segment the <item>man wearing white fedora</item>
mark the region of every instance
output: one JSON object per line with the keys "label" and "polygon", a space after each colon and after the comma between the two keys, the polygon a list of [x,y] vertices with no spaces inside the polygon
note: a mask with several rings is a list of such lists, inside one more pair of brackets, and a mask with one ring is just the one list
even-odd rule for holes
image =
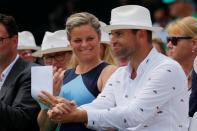
{"label": "man wearing white fedora", "polygon": [[36,57],[32,56],[32,54],[35,50],[36,51],[40,49],[40,47],[36,46],[36,44],[33,34],[29,31],[21,31],[23,32],[19,32],[18,35],[19,36],[18,43],[17,51],[20,56],[24,59],[28,61],[35,62],[36,62]]}
{"label": "man wearing white fedora", "polygon": [[41,50],[37,50],[39,51],[33,53],[32,55],[36,57],[42,57],[45,65],[52,65],[56,67],[57,67],[57,69],[61,68],[64,70],[68,68],[70,59],[71,59],[72,54],[72,50],[70,46],[68,39],[67,41],[66,31],[64,30],[59,30],[55,32],[46,32],[43,39],[41,47]]}
{"label": "man wearing white fedora", "polygon": [[114,8],[111,13],[111,20],[110,25],[105,28],[107,30],[111,33],[111,41],[115,54],[120,57],[129,57],[130,61],[128,65],[120,68],[115,71],[109,79],[103,91],[92,103],[76,108],[68,101],[62,102],[56,105],[50,110],[47,112],[52,121],[68,123],[71,122],[82,122],[87,124],[87,127],[98,130],[105,130],[109,128],[117,129],[121,131],[128,131],[126,130],[135,131],[187,131],[189,123],[188,116],[188,102],[187,83],[187,79],[180,65],[173,60],[157,52],[155,48],[152,47],[151,41],[152,31],[158,31],[162,28],[152,26],[149,10],[141,6],[135,5],[128,5]]}

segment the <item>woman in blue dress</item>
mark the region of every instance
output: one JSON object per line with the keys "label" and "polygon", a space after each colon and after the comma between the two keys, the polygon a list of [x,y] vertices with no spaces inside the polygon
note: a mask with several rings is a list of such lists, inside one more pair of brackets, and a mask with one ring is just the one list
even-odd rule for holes
{"label": "woman in blue dress", "polygon": [[[71,61],[71,69],[67,70],[64,75],[63,85],[60,92],[59,96],[60,96],[66,99],[75,101],[76,105],[78,106],[89,103],[97,97],[97,96],[103,89],[107,80],[114,71],[115,71],[116,67],[107,63],[102,61],[100,57],[100,44],[101,34],[100,25],[98,20],[95,16],[91,14],[86,12],[78,13],[72,15],[67,19],[66,26],[67,33],[68,39],[73,50],[73,55]],[[83,124],[77,123],[67,124],[61,123],[59,130],[62,131],[90,131]],[[46,97],[40,97],[49,105],[54,105],[58,102],[57,97],[51,96],[47,96],[45,93]],[[42,118],[38,118],[38,123],[39,121]],[[53,101],[51,104],[51,99]]]}

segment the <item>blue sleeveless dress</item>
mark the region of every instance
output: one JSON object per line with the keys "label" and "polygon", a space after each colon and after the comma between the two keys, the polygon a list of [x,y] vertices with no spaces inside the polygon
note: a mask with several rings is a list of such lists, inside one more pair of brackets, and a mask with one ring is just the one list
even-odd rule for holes
{"label": "blue sleeveless dress", "polygon": [[[79,75],[75,73],[75,69],[70,69],[65,72],[64,76],[64,80],[63,85],[60,92],[60,96],[61,96],[69,100],[74,100],[78,106],[92,102],[97,96],[100,93],[97,86],[97,81],[102,71],[108,64],[104,62],[103,62],[96,67],[89,71],[89,72],[82,74]],[[85,125],[81,123],[71,123],[67,124],[61,124],[60,129],[60,131],[93,131],[85,127]]]}

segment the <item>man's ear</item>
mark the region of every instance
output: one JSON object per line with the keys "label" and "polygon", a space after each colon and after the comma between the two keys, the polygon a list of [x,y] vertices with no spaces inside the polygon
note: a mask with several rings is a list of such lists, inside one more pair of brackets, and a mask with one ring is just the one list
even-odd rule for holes
{"label": "man's ear", "polygon": [[138,29],[137,34],[139,37],[145,37],[143,36],[147,35],[147,31],[145,30],[139,30]]}
{"label": "man's ear", "polygon": [[14,48],[17,48],[18,44],[18,36],[17,35],[13,35],[15,36],[11,37],[13,45],[14,44],[15,45]]}
{"label": "man's ear", "polygon": [[139,40],[143,40],[144,41],[146,39],[148,39],[148,34],[146,30],[138,30],[136,33],[136,35]]}

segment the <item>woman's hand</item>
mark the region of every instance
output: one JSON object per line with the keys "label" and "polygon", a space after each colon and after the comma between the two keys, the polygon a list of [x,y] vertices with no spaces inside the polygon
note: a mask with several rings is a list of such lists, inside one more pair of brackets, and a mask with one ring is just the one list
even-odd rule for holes
{"label": "woman's hand", "polygon": [[49,93],[45,91],[41,91],[41,94],[38,95],[39,101],[44,104],[50,107],[52,107],[56,105],[57,103],[58,105],[58,98],[55,96],[54,96]]}
{"label": "woman's hand", "polygon": [[39,101],[42,102],[42,103],[47,105],[52,108],[53,106],[54,108],[57,104],[62,103],[66,105],[62,107],[64,108],[62,109],[68,110],[66,111],[71,111],[65,106],[68,105],[66,106],[71,106],[76,108],[76,105],[74,101],[70,101],[63,98],[64,97],[54,96],[49,93],[45,91],[42,91],[40,95],[37,97],[39,97]]}

